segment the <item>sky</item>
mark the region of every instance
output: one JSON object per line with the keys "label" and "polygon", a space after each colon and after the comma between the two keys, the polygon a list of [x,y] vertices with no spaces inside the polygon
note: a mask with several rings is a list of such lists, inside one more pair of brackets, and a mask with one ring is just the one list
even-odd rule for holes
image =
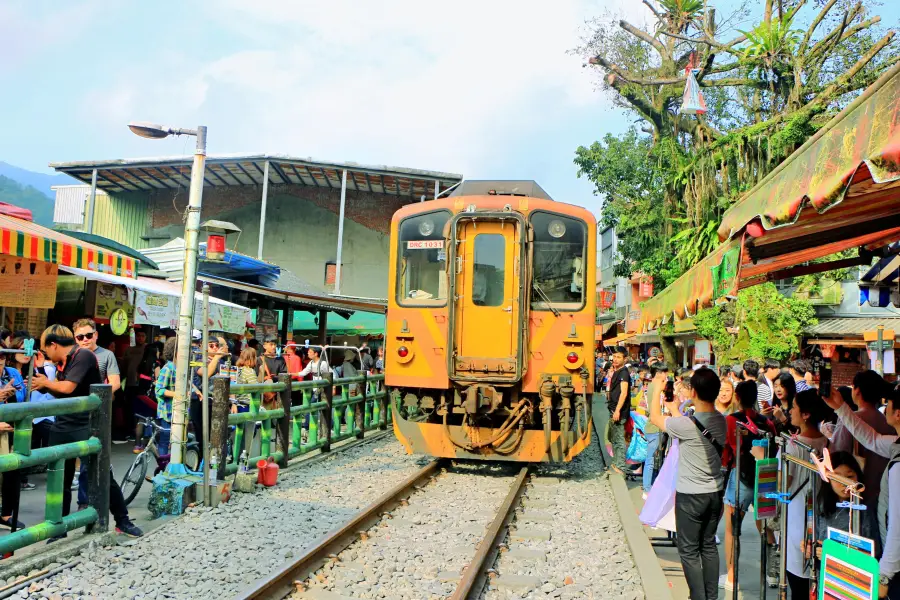
{"label": "sky", "polygon": [[556,199],[600,211],[589,181],[577,178],[573,158],[576,147],[628,127],[628,120],[597,87],[597,77],[571,52],[585,32],[585,21],[611,9],[622,15],[644,15],[643,5],[632,0],[458,1],[451,5],[408,1],[364,2],[296,2],[285,0],[138,3],[95,0],[57,2],[4,0],[0,5],[0,72],[0,114],[5,122],[0,139],[0,160],[32,170],[48,172],[49,162],[185,154],[192,150],[191,141],[183,138],[156,141],[137,138],[126,129],[128,121],[141,120],[181,127],[208,126],[208,153],[271,153],[460,173],[470,179],[534,179]]}
{"label": "sky", "polygon": [[[0,4],[0,160],[32,170],[47,172],[49,162],[188,154],[192,148],[191,139],[144,140],[130,133],[125,124],[136,119],[180,127],[207,125],[209,154],[270,153],[460,173],[471,179],[534,179],[557,200],[582,205],[599,214],[599,203],[588,180],[578,179],[573,160],[576,147],[628,129],[633,118],[614,107],[609,97],[597,88],[597,74],[572,52],[586,32],[586,20],[606,14],[620,15],[639,25],[649,21],[650,12],[639,0],[459,0],[451,4],[405,0],[355,1],[244,0],[124,2],[108,0],[3,0]],[[887,10],[897,22],[897,7]]]}

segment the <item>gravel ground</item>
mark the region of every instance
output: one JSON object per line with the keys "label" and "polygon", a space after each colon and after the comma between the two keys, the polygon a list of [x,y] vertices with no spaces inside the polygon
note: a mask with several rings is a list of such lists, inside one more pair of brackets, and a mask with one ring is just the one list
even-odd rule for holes
{"label": "gravel ground", "polygon": [[334,458],[281,474],[278,486],[253,494],[235,494],[229,502],[213,509],[198,507],[189,509],[184,517],[165,526],[148,536],[124,546],[92,547],[81,553],[82,563],[53,577],[34,584],[17,595],[23,598],[49,598],[64,600],[85,598],[122,599],[171,599],[229,598],[288,559],[411,475],[429,461],[421,457],[409,456],[391,436],[385,439],[335,453]]}
{"label": "gravel ground", "polygon": [[503,548],[494,569],[499,576],[491,579],[490,587],[483,596],[484,600],[567,598],[592,599],[642,600],[644,596],[641,581],[625,538],[612,490],[605,476],[601,475],[602,462],[596,442],[566,466],[539,468],[527,487],[507,541],[508,550]]}
{"label": "gravel ground", "polygon": [[368,530],[366,539],[356,542],[308,581],[309,592],[296,592],[290,597],[298,600],[318,597],[315,592],[320,589],[356,599],[429,600],[446,598],[454,591],[465,567],[475,552],[514,480],[512,468],[478,463],[454,467],[451,471],[444,471],[408,499],[408,505],[397,507],[391,515]]}

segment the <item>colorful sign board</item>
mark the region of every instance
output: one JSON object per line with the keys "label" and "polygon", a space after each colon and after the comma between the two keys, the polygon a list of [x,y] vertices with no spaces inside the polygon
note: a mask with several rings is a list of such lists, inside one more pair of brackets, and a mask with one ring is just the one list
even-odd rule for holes
{"label": "colorful sign board", "polygon": [[827,527],[827,538],[846,546],[857,549],[874,557],[875,545],[873,540],[862,536],[856,535],[846,531],[830,527]]}
{"label": "colorful sign board", "polygon": [[776,499],[766,498],[767,494],[772,494],[777,493],[778,463],[778,458],[770,458],[768,459],[761,459],[756,461],[756,470],[754,496],[754,508],[757,520],[773,519],[777,516],[778,506]]}
{"label": "colorful sign board", "polygon": [[875,558],[857,550],[830,539],[824,541],[823,545],[818,595],[818,600],[876,600],[878,596],[878,562]]}
{"label": "colorful sign board", "polygon": [[120,309],[130,316],[132,312],[132,306],[129,300],[129,295],[128,288],[122,285],[118,285],[97,281],[90,281],[87,289],[90,290],[90,286],[94,285],[94,301],[92,309],[88,305],[87,310],[100,322],[109,322],[113,313]]}
{"label": "colorful sign board", "polygon": [[[160,327],[173,329],[177,328],[180,309],[180,298],[168,295],[151,293],[141,290],[136,290],[135,299],[134,323],[152,325]],[[209,302],[209,330],[238,334],[244,334],[250,310]],[[197,299],[195,303],[194,311],[194,327],[202,330],[202,300]]]}
{"label": "colorful sign board", "polygon": [[51,308],[55,305],[58,273],[58,265],[53,263],[27,259],[6,255],[0,255],[0,306],[20,308]]}

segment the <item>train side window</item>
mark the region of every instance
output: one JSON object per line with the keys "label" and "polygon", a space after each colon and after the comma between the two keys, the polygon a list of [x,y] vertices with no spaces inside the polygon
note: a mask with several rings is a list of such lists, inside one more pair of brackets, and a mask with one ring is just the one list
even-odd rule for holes
{"label": "train side window", "polygon": [[406,218],[398,226],[398,253],[399,261],[397,275],[398,282],[397,295],[397,303],[406,306],[442,306],[447,303],[448,287],[446,271],[446,251],[443,230],[451,215],[446,211],[439,211]]}
{"label": "train side window", "polygon": [[583,221],[569,217],[545,212],[537,212],[532,215],[531,222],[534,237],[533,248],[533,287],[531,297],[531,309],[536,310],[549,310],[551,306],[558,310],[579,311],[584,305],[584,272],[587,247],[586,226]]}
{"label": "train side window", "polygon": [[473,304],[477,306],[495,307],[504,303],[505,297],[505,237],[500,234],[479,234],[475,236],[474,247],[472,298]]}

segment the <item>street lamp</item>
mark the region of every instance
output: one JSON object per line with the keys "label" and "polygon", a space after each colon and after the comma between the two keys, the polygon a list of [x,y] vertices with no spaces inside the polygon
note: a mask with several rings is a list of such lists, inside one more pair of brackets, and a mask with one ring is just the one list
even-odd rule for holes
{"label": "street lamp", "polygon": [[176,366],[176,382],[170,443],[171,453],[170,465],[182,465],[186,437],[188,385],[190,378],[191,339],[199,249],[199,228],[205,165],[207,127],[199,126],[196,130],[175,128],[144,122],[131,122],[128,126],[131,131],[142,138],[160,139],[173,135],[192,135],[197,138],[191,173],[189,197],[185,227],[185,253],[183,267],[183,276],[177,337]]}

